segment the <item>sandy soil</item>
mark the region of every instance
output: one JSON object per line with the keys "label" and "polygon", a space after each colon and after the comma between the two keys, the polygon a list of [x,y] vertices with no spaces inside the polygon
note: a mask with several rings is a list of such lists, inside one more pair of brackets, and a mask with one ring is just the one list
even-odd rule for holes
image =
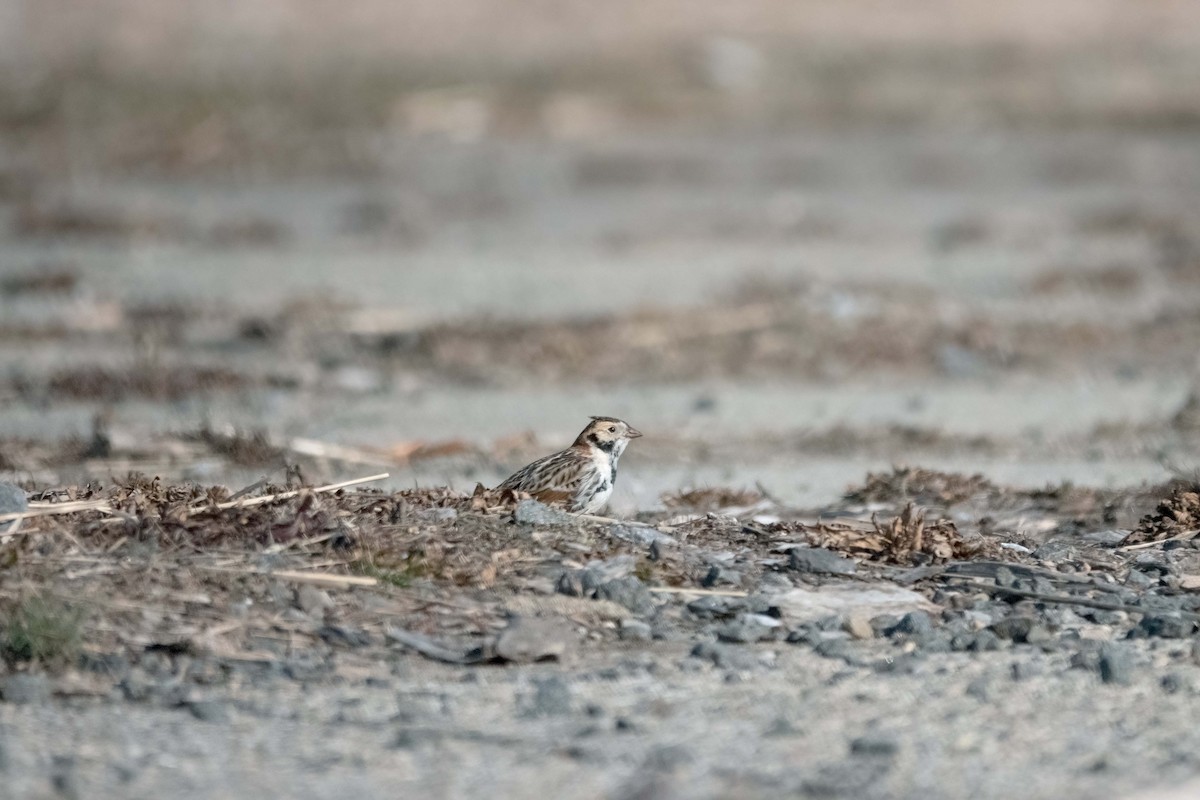
{"label": "sandy soil", "polygon": [[[26,519],[0,546],[0,778],[13,797],[467,796],[997,798],[1166,797],[1200,772],[1190,701],[1197,692],[1196,454],[1200,448],[1200,156],[1193,4],[1024,3],[968,9],[960,3],[834,4],[650,7],[512,5],[417,3],[389,26],[378,3],[334,15],[321,3],[226,6],[0,0],[0,481],[19,484],[33,503],[88,498],[104,508]],[[609,513],[627,524],[567,519],[472,491],[569,442],[590,414],[620,415],[647,433],[626,454]],[[69,658],[30,660],[12,641],[23,614],[40,602],[80,627]],[[369,487],[215,510],[221,500],[387,472]],[[867,605],[814,612],[797,598],[833,591],[864,604],[879,592],[916,592],[897,613]],[[535,659],[498,643],[528,622]],[[912,500],[927,527],[896,523]]]}

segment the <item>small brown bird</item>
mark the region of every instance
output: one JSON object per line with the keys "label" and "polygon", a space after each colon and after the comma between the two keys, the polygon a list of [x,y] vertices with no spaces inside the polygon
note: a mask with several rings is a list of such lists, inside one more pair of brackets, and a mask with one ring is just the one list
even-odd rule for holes
{"label": "small brown bird", "polygon": [[630,440],[641,437],[642,433],[620,420],[612,417],[594,416],[591,423],[583,430],[569,448],[532,462],[501,483],[496,489],[525,492],[543,503],[564,505],[570,512],[592,514],[603,508],[611,495],[616,478],[618,461]]}

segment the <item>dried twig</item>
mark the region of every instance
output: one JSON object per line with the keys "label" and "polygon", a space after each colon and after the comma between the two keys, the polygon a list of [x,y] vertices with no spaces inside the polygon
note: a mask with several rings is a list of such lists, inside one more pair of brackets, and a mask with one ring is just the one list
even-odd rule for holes
{"label": "dried twig", "polygon": [[1191,540],[1200,534],[1200,529],[1196,529],[1187,531],[1179,535],[1165,539],[1155,540],[1122,546],[1115,548],[1116,551],[1123,552],[1144,549],[1165,544],[1169,542]]}
{"label": "dried twig", "polygon": [[378,585],[379,581],[373,577],[334,574],[328,573],[316,573],[288,570],[265,570],[254,568],[240,568],[200,565],[195,565],[195,569],[211,572],[246,575],[257,575],[295,582],[329,586],[343,588],[355,586],[368,587]]}
{"label": "dried twig", "polygon": [[708,596],[746,597],[750,594],[746,591],[728,590],[703,589],[683,587],[651,587],[647,590],[652,593],[673,594],[690,594]]}
{"label": "dried twig", "polygon": [[389,473],[380,473],[375,475],[349,480],[308,489],[292,490],[254,498],[227,501],[213,505],[199,504],[192,506],[191,511],[196,512],[208,509],[224,510],[232,508],[246,508],[265,504],[298,496],[306,492],[314,494],[326,493],[361,484],[383,480],[390,477]]}

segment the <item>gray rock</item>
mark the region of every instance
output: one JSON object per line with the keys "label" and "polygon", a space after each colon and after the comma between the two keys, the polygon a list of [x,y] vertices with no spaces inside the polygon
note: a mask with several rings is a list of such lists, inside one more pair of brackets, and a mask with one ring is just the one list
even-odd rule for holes
{"label": "gray rock", "polygon": [[1190,637],[1195,629],[1195,624],[1190,620],[1184,620],[1180,614],[1146,614],[1136,628],[1130,632],[1130,638],[1153,637],[1177,639]]}
{"label": "gray rock", "polygon": [[[28,510],[28,505],[26,493],[14,484],[0,481],[0,515],[11,513],[20,513]],[[4,533],[18,529],[22,520],[13,521],[0,523],[0,533]]]}
{"label": "gray rock", "polygon": [[621,524],[613,524],[609,529],[609,534],[615,538],[630,543],[648,546],[665,546],[678,544],[676,539],[654,528]]}
{"label": "gray rock", "polygon": [[645,585],[635,577],[628,576],[623,578],[610,581],[600,586],[596,591],[596,598],[613,601],[638,614],[644,614],[652,612],[656,606],[652,596]]}
{"label": "gray rock", "polygon": [[727,618],[737,613],[748,609],[749,605],[747,598],[718,596],[705,596],[689,602],[686,607],[688,611],[705,620]]}
{"label": "gray rock", "polygon": [[1001,639],[991,630],[986,629],[978,632],[975,636],[970,646],[970,650],[977,652],[993,651],[1001,649],[1002,645]]}
{"label": "gray rock", "polygon": [[854,615],[844,618],[842,625],[844,630],[856,639],[862,640],[866,640],[874,638],[876,632],[869,621],[861,616]]}
{"label": "gray rock", "polygon": [[1125,585],[1138,589],[1148,589],[1158,585],[1158,579],[1153,577],[1138,569],[1130,569],[1125,580]]}
{"label": "gray rock", "polygon": [[837,575],[853,575],[857,570],[857,563],[852,559],[847,558],[825,548],[793,548],[789,555],[789,568],[802,572],[819,573]]}
{"label": "gray rock", "polygon": [[899,751],[899,744],[895,738],[882,734],[875,733],[854,738],[850,743],[850,751],[852,755],[881,757],[892,757]]}
{"label": "gray rock", "polygon": [[514,520],[518,525],[541,526],[560,526],[578,524],[578,518],[564,511],[553,508],[534,499],[528,499],[520,502],[514,512]]}
{"label": "gray rock", "polygon": [[647,622],[630,618],[621,621],[619,631],[619,636],[622,640],[629,641],[648,641],[652,639],[652,628]]}
{"label": "gray rock", "polygon": [[1001,620],[991,625],[990,630],[1001,639],[1022,643],[1027,642],[1030,634],[1036,626],[1036,620],[1031,617],[1019,616],[1012,616]]}
{"label": "gray rock", "polygon": [[1131,653],[1127,646],[1108,644],[1101,648],[1099,656],[1098,667],[1102,681],[1107,684],[1128,685],[1132,682],[1133,670],[1133,662]]}
{"label": "gray rock", "polygon": [[512,617],[507,627],[499,634],[493,648],[496,656],[512,662],[523,663],[550,660],[561,660],[568,651],[574,639],[572,632],[565,621],[553,618],[543,619]]}
{"label": "gray rock", "polygon": [[705,576],[701,581],[701,586],[705,588],[712,588],[721,585],[725,585],[740,586],[742,581],[742,574],[732,569],[714,564],[709,569]]}
{"label": "gray rock", "polygon": [[229,718],[228,707],[223,703],[216,700],[194,700],[185,704],[193,717],[200,721],[221,723],[228,722]]}
{"label": "gray rock", "polygon": [[781,622],[774,618],[758,614],[742,614],[721,628],[717,630],[717,637],[723,641],[738,643],[751,643],[774,637],[781,631]]}
{"label": "gray rock", "polygon": [[749,670],[758,667],[758,662],[752,653],[731,645],[707,642],[703,642],[696,645],[691,652],[692,657],[708,661],[720,668],[742,670]]}
{"label": "gray rock", "polygon": [[1160,680],[1160,685],[1165,692],[1172,694],[1188,689],[1190,685],[1186,676],[1177,672],[1164,674]]}
{"label": "gray rock", "polygon": [[918,610],[909,612],[903,616],[895,626],[886,632],[890,637],[899,634],[915,637],[926,636],[934,631],[933,620],[927,612]]}
{"label": "gray rock", "polygon": [[579,580],[583,595],[589,595],[594,592],[605,583],[624,578],[631,575],[636,566],[636,558],[631,555],[625,554],[606,559],[589,562],[579,573]]}
{"label": "gray rock", "polygon": [[16,673],[7,677],[0,686],[0,692],[5,702],[21,705],[41,704],[49,700],[51,693],[51,684],[46,676],[38,673]]}
{"label": "gray rock", "polygon": [[1111,530],[1098,531],[1085,534],[1081,537],[1083,541],[1102,546],[1115,546],[1120,544],[1128,535],[1131,532],[1127,530]]}

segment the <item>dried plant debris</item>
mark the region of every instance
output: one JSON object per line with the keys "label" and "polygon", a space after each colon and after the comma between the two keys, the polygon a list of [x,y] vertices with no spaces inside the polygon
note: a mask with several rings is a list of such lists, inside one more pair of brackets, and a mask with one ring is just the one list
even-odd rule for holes
{"label": "dried plant debris", "polygon": [[702,511],[709,511],[728,508],[751,506],[765,499],[760,491],[722,487],[707,487],[664,493],[661,498],[667,509],[688,509]]}
{"label": "dried plant debris", "polygon": [[917,565],[975,558],[994,558],[1000,553],[995,543],[977,534],[971,535],[960,532],[952,521],[943,518],[930,523],[926,522],[923,510],[910,501],[899,515],[882,524],[873,516],[870,528],[834,523],[800,527],[811,544],[867,560],[900,565]]}
{"label": "dried plant debris", "polygon": [[973,499],[998,495],[1001,489],[980,474],[968,475],[926,469],[900,466],[894,467],[891,473],[869,473],[863,485],[849,490],[844,497],[848,502],[867,505],[876,504],[897,505],[903,502],[911,501],[924,505],[950,506]]}
{"label": "dried plant debris", "polygon": [[1200,535],[1200,483],[1192,482],[1175,486],[1166,499],[1162,500],[1153,512],[1145,516],[1122,544],[1133,544],[1179,538],[1189,538]]}

